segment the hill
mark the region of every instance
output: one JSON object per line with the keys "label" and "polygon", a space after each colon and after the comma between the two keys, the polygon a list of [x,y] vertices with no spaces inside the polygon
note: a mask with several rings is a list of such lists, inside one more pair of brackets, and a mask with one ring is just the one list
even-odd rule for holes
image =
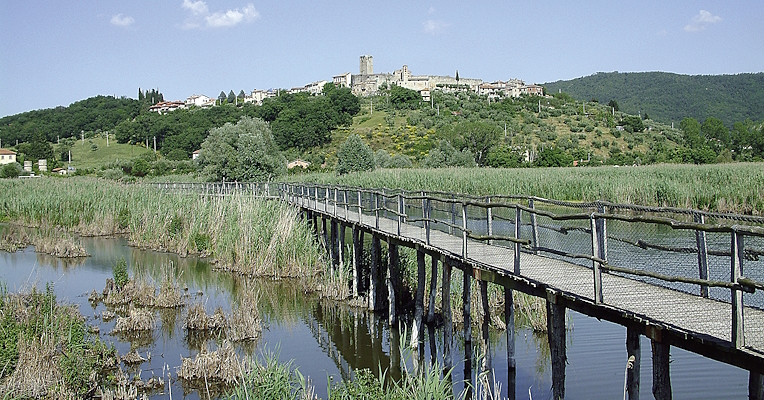
{"label": "hill", "polygon": [[569,80],[544,83],[548,94],[564,92],[577,99],[586,101],[595,99],[604,104],[616,99],[621,111],[634,115],[647,113],[651,118],[666,123],[679,123],[684,117],[691,117],[703,123],[709,116],[722,120],[727,127],[747,119],[757,121],[764,120],[764,73],[729,75],[684,75],[662,72],[643,72],[637,73],[601,72],[590,76]]}

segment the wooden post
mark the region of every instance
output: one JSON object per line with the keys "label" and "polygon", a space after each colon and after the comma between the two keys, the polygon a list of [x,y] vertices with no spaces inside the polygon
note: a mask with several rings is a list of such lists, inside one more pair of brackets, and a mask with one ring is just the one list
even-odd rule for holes
{"label": "wooden post", "polygon": [[[602,276],[599,262],[593,260],[592,263],[594,287],[594,295],[593,297],[596,304],[603,304]],[[600,252],[597,225],[594,215],[590,215],[590,224],[592,232],[591,240],[592,242],[592,254],[594,257],[598,257]]]}
{"label": "wooden post", "polygon": [[[597,228],[598,250],[597,256],[603,260],[607,261],[608,257],[607,244],[607,219],[599,217],[601,218],[596,218]],[[602,214],[606,213],[605,205],[600,202],[597,202],[598,213]]]}
{"label": "wooden post", "polygon": [[[514,243],[514,273],[518,275],[520,274],[520,259],[521,247],[520,243]],[[515,212],[515,219],[514,234],[516,239],[520,239],[521,235],[521,208],[516,207]]]}
{"label": "wooden post", "polygon": [[515,400],[516,396],[516,371],[515,348],[515,319],[513,299],[513,290],[507,287],[504,287],[504,309],[506,325],[507,345],[507,367],[508,371],[507,390],[507,396],[508,400]]}
{"label": "wooden post", "polygon": [[379,308],[379,299],[378,292],[380,283],[378,282],[379,276],[381,253],[381,247],[379,235],[372,234],[371,263],[369,281],[369,291],[368,295],[369,303],[369,309],[376,312]]}
{"label": "wooden post", "polygon": [[[537,218],[535,212],[532,212],[531,215],[532,240],[533,247],[539,247],[539,242],[538,229]],[[535,207],[534,199],[532,197],[529,201],[529,208],[534,209]],[[537,250],[534,250],[533,253],[537,255],[541,252]]]}
{"label": "wooden post", "polygon": [[328,239],[327,221],[326,217],[322,215],[320,216],[321,220],[321,230],[322,244],[324,248],[324,250],[331,254],[329,238]]}
{"label": "wooden post", "polygon": [[667,344],[651,340],[652,353],[653,375],[652,392],[656,400],[669,400],[672,398],[669,366],[669,360],[670,346]]}
{"label": "wooden post", "polygon": [[425,222],[426,226],[425,225],[426,235],[426,244],[430,246],[430,242],[431,222],[430,220],[431,216],[431,199],[427,198],[429,199],[426,199],[426,218]]}
{"label": "wooden post", "polygon": [[360,189],[358,189],[358,219],[359,223],[362,222],[363,213],[362,200],[362,194]]}
{"label": "wooden post", "polygon": [[379,195],[376,191],[374,194],[374,199],[375,219],[376,219],[375,224],[375,228],[379,230]]}
{"label": "wooden post", "polygon": [[749,372],[749,400],[764,400],[764,375],[759,374],[754,372]]}
{"label": "wooden post", "polygon": [[432,324],[434,322],[435,310],[435,305],[437,289],[438,262],[438,258],[435,256],[431,256],[431,277],[429,293],[428,311],[426,320],[428,324]]}
{"label": "wooden post", "polygon": [[332,218],[330,222],[331,231],[330,232],[330,249],[331,263],[332,273],[338,267],[340,263],[339,258],[339,242],[338,225],[337,220]]}
{"label": "wooden post", "polygon": [[[741,290],[731,289],[732,315],[732,335],[731,333],[732,344],[739,349],[745,347],[744,319],[743,310],[743,294]],[[744,255],[744,236],[733,230],[731,241],[731,282],[738,283],[738,279],[742,276],[742,272]]]}
{"label": "wooden post", "polygon": [[387,284],[389,308],[389,319],[390,329],[392,330],[397,322],[396,296],[396,292],[399,287],[398,280],[399,257],[398,250],[398,245],[388,240],[388,263]]}
{"label": "wooden post", "polygon": [[548,292],[546,304],[547,310],[547,321],[548,339],[550,347],[552,370],[552,398],[555,400],[564,399],[565,389],[565,368],[567,360],[566,349],[565,307],[560,303],[561,299],[554,294]]}
{"label": "wooden post", "polygon": [[462,244],[462,260],[466,260],[468,255],[467,250],[467,238],[468,240],[467,222],[466,203],[462,203],[462,239],[463,237]]}
{"label": "wooden post", "polygon": [[481,372],[486,372],[491,370],[491,357],[489,337],[489,330],[491,318],[490,313],[488,296],[487,285],[487,281],[479,281],[483,315],[482,326],[482,338],[481,345],[483,353],[483,363]]}
{"label": "wooden post", "polygon": [[[453,235],[454,231],[453,227],[456,223],[456,204],[455,202],[451,202],[451,227],[449,227],[449,234]],[[452,198],[455,199],[455,195],[453,195]]]}
{"label": "wooden post", "polygon": [[636,328],[627,327],[627,333],[626,344],[628,360],[625,387],[629,400],[639,400],[640,376],[641,356],[640,335]]}
{"label": "wooden post", "polygon": [[443,272],[441,289],[442,291],[442,309],[444,324],[444,331],[443,335],[444,341],[444,350],[443,348],[444,359],[443,366],[446,371],[451,369],[453,365],[452,360],[452,343],[453,329],[451,313],[450,291],[451,281],[451,271],[452,267],[447,258],[443,262]]}
{"label": "wooden post", "polygon": [[355,224],[352,229],[352,240],[353,244],[352,259],[352,270],[353,276],[352,293],[354,298],[357,298],[359,294],[361,261],[363,252],[363,243],[360,237],[360,228]]}
{"label": "wooden post", "polygon": [[472,337],[471,310],[471,283],[472,279],[470,267],[466,266],[463,271],[463,289],[462,293],[463,307],[463,330],[465,354],[464,365],[464,376],[466,395],[468,399],[472,397],[472,389],[473,385],[472,378],[472,362],[473,358]]}
{"label": "wooden post", "polygon": [[[696,243],[698,251],[698,256],[699,278],[702,279],[708,279],[708,263],[707,258],[708,250],[705,231],[697,230],[695,231],[696,237]],[[701,224],[705,224],[705,217],[701,214],[694,214],[694,222]],[[708,286],[704,285],[700,285],[700,296],[708,298]]]}
{"label": "wooden post", "polygon": [[426,285],[425,254],[423,250],[417,246],[417,283],[415,299],[415,308],[414,319],[411,336],[411,347],[416,350],[419,346],[420,338],[422,331],[422,325],[424,301],[424,286]]}
{"label": "wooden post", "polygon": [[346,236],[346,225],[339,221],[339,233],[338,248],[339,266],[340,270],[343,270],[345,265],[344,262],[345,262],[346,250],[345,246]]}
{"label": "wooden post", "polygon": [[[487,232],[488,236],[492,236],[493,234],[493,225],[492,210],[492,206],[491,208],[490,206],[486,208],[487,228]],[[491,201],[491,197],[489,196],[487,197],[486,198],[486,203],[490,203]],[[493,244],[493,241],[489,239],[487,242],[489,245]]]}
{"label": "wooden post", "polygon": [[401,226],[403,222],[403,199],[401,194],[399,193],[397,197],[397,235],[401,237]]}

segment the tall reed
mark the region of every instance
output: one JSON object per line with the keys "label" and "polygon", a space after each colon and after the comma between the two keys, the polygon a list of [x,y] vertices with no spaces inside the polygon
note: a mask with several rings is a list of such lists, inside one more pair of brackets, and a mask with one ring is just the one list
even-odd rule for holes
{"label": "tall reed", "polygon": [[285,176],[287,180],[352,186],[400,188],[415,191],[421,190],[454,192],[476,195],[528,195],[559,200],[583,201],[606,200],[614,202],[656,206],[671,206],[725,212],[749,213],[760,215],[764,212],[764,163],[735,163],[734,164],[690,165],[667,164],[634,167],[554,168],[511,169],[471,168],[426,169],[384,169],[371,172],[349,174],[340,176],[330,173],[301,174]]}

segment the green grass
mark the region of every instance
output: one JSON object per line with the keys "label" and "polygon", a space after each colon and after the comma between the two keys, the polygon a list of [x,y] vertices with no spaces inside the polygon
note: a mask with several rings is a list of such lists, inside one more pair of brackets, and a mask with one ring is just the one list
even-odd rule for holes
{"label": "green grass", "polygon": [[[153,150],[147,149],[143,146],[126,144],[119,144],[114,138],[110,138],[108,148],[105,138],[95,138],[89,139],[85,138],[84,143],[81,139],[76,141],[72,149],[72,165],[78,169],[95,169],[112,162],[127,160],[131,160],[145,153],[153,152]],[[93,144],[97,147],[94,151]]]}
{"label": "green grass", "polygon": [[764,212],[764,163],[735,163],[734,164],[690,165],[669,164],[637,167],[553,168],[518,169],[503,169],[475,168],[382,170],[338,176],[332,173],[321,173],[286,176],[286,180],[374,188],[399,188],[415,191],[421,190],[454,192],[475,195],[527,195],[558,200],[581,201],[607,200],[612,202],[653,206],[665,206],[760,215]]}
{"label": "green grass", "polygon": [[213,257],[221,268],[245,274],[289,277],[314,278],[321,269],[323,258],[318,246],[306,223],[299,221],[296,210],[283,203],[240,196],[207,198],[192,194],[167,193],[150,187],[87,177],[72,177],[65,179],[48,178],[0,181],[0,190],[14,194],[0,204],[0,220],[36,227],[54,227],[86,235],[109,235],[127,231],[131,245],[182,254],[197,254]]}

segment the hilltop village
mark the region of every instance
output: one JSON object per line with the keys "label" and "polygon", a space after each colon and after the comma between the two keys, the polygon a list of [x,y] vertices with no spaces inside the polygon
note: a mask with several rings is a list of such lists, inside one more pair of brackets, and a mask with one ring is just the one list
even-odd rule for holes
{"label": "hilltop village", "polygon": [[[306,92],[315,95],[321,94],[325,84],[332,83],[337,87],[349,87],[356,96],[367,96],[376,94],[379,90],[395,85],[416,91],[422,96],[423,101],[430,101],[430,94],[432,90],[440,90],[446,92],[472,92],[492,98],[517,97],[524,95],[542,95],[544,90],[541,86],[533,84],[527,85],[521,79],[511,79],[504,81],[485,82],[481,79],[469,78],[460,78],[457,71],[456,76],[420,75],[413,75],[406,64],[392,72],[375,73],[373,66],[373,57],[369,55],[360,56],[358,75],[347,72],[333,76],[331,80],[321,80],[313,82],[301,87],[295,87],[285,91],[291,93]],[[207,108],[219,104],[219,99],[202,95],[195,94],[182,101],[166,101],[155,104],[149,110],[161,113],[191,106]],[[278,96],[282,89],[255,89],[243,97],[242,102],[261,105],[264,99]]]}

